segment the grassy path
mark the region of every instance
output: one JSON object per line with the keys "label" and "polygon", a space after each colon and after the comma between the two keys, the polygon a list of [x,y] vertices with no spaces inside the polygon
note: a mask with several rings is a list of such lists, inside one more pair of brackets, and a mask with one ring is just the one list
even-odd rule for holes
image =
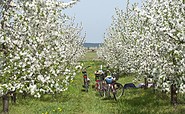
{"label": "grassy path", "polygon": [[[64,92],[65,98],[65,99],[69,99],[67,100],[62,102],[63,109],[63,113],[66,114],[175,114],[183,114],[185,110],[185,106],[181,105],[175,108],[171,106],[169,101],[170,101],[169,97],[165,95],[161,97],[161,93],[157,94],[153,93],[152,89],[145,90],[141,89],[135,89],[125,90],[125,92],[123,96],[117,101],[112,100],[114,99],[102,99],[98,94],[93,88],[90,88],[89,92],[87,93],[83,91],[82,84],[82,74],[79,74],[71,85],[69,89],[70,90],[65,93]],[[88,70],[90,79],[91,79],[91,85],[95,84],[94,77],[94,71],[97,70],[101,62],[97,62],[89,61],[88,62],[84,62],[84,65],[91,65],[92,67]],[[134,77],[133,76],[129,76],[127,77],[123,77],[118,81],[120,82],[124,85],[126,83],[131,82]]]}
{"label": "grassy path", "polygon": [[[27,97],[26,99],[22,99],[22,97],[18,96],[17,104],[11,104],[10,102],[10,113],[8,114],[184,114],[185,110],[185,104],[181,104],[175,107],[171,106],[170,103],[170,99],[169,95],[163,95],[159,92],[154,94],[151,88],[146,90],[142,89],[131,89],[125,90],[125,91],[124,95],[117,101],[112,100],[114,99],[102,99],[96,91],[91,87],[88,93],[84,92],[83,89],[82,85],[83,81],[82,74],[83,73],[79,72],[72,83],[70,85],[68,90],[54,97],[50,95],[46,95],[42,98],[40,99],[36,99],[32,97]],[[101,61],[91,61],[87,60],[89,61],[82,61],[85,67],[86,66],[91,65],[89,66],[93,66],[87,70],[90,78],[91,80],[91,86],[95,84],[94,77],[94,71],[97,70],[102,63]],[[132,75],[126,75],[128,76],[123,76],[117,81],[123,84],[131,82],[134,78],[134,76]],[[0,101],[0,107],[2,107],[2,103]],[[185,102],[185,98],[181,98],[184,100]]]}
{"label": "grassy path", "polygon": [[[81,74],[77,76],[69,89],[69,91],[65,93],[69,100],[67,102],[63,102],[63,103],[66,108],[63,110],[65,114],[73,114],[71,113],[78,114],[109,114],[109,113],[111,114],[116,111],[116,109],[114,105],[116,105],[116,102],[113,100],[102,100],[102,99],[96,91],[92,87],[95,83],[94,78],[94,74],[95,69],[99,69],[97,68],[99,64],[97,61],[96,63],[92,62],[86,62],[85,65],[89,65],[92,66],[92,67],[88,69],[89,76],[91,80],[91,84],[89,92],[87,94],[84,90],[83,92],[82,84],[83,80],[82,78],[82,74]],[[71,111],[73,112],[70,112]]]}

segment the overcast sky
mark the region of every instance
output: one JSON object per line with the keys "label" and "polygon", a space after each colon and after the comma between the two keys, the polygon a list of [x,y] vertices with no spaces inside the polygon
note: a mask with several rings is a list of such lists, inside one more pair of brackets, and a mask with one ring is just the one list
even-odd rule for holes
{"label": "overcast sky", "polygon": [[[115,8],[119,8],[125,10],[127,0],[80,0],[76,5],[71,8],[65,10],[64,13],[70,16],[75,16],[76,23],[82,23],[83,29],[83,33],[87,32],[86,33],[86,39],[85,39],[87,43],[102,43],[104,38],[104,34],[106,31],[106,30],[110,25],[112,21],[112,17],[115,13]],[[131,3],[138,2],[142,3],[141,2],[141,0],[130,0]],[[65,2],[71,1],[69,0],[62,0]]]}

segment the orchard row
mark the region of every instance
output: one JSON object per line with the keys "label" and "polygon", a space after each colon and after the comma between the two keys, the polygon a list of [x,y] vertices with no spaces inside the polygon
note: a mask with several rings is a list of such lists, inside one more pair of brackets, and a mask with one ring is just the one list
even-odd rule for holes
{"label": "orchard row", "polygon": [[185,0],[147,0],[140,6],[137,4],[133,4],[132,6],[128,3],[126,11],[116,9],[116,14],[113,18],[113,21],[105,36],[105,40],[98,52],[99,57],[106,61],[109,66],[122,72],[131,73],[137,73],[139,79],[152,77],[154,81],[156,89],[161,90],[165,92],[169,92],[172,90],[169,88],[173,88],[174,94],[179,92],[184,93],[185,91]]}

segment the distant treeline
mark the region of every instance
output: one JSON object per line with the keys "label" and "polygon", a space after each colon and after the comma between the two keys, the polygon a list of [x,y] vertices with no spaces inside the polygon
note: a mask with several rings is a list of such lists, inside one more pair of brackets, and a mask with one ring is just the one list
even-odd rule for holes
{"label": "distant treeline", "polygon": [[98,47],[103,43],[85,43],[83,44],[85,48],[86,46],[87,48],[90,47]]}

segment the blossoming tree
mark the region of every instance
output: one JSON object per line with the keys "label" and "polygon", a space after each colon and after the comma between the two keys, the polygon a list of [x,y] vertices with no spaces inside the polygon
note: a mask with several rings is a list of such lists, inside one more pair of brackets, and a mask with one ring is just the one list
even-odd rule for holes
{"label": "blossoming tree", "polygon": [[185,54],[185,38],[185,15],[184,17],[185,10],[185,6],[182,0],[177,1],[173,0],[168,1],[162,0],[157,0],[155,1],[147,1],[144,6],[143,10],[141,14],[143,18],[144,19],[142,20],[147,22],[148,26],[152,26],[150,27],[153,28],[148,30],[152,35],[154,43],[151,44],[151,48],[153,53],[154,52],[153,56],[149,56],[152,58],[155,58],[156,61],[153,61],[154,65],[152,69],[152,73],[151,73],[155,78],[157,82],[157,86],[168,91],[171,91],[172,99],[172,103],[174,104],[177,102],[175,97],[177,92],[185,92],[185,69],[184,71],[185,63],[185,58],[184,60]]}
{"label": "blossoming tree", "polygon": [[138,32],[135,31],[138,29],[140,29],[140,26],[136,26],[140,24],[138,20],[138,17],[134,11],[134,8],[136,8],[137,4],[132,5],[131,9],[130,7],[129,9],[129,2],[127,5],[127,10],[126,12],[122,11],[124,10],[116,9],[116,16],[113,17],[113,21],[105,36],[105,39],[103,44],[100,48],[98,52],[99,57],[105,60],[110,67],[118,69],[121,72],[135,72],[138,66],[136,61],[138,60],[136,55],[137,50],[136,45],[136,38],[139,37]]}
{"label": "blossoming tree", "polygon": [[52,94],[58,93],[66,90],[69,83],[75,75],[75,65],[77,61],[84,51],[82,44],[83,44],[84,38],[80,35],[82,27],[74,24],[74,20],[63,14],[62,15],[62,10],[75,4],[78,0],[74,0],[68,3],[64,3],[57,0],[6,0],[1,3],[2,8],[1,13],[1,27],[0,34],[1,52],[0,57],[1,55],[0,82],[0,91],[4,101],[4,112],[8,111],[7,103],[8,99],[8,93],[14,91],[21,93],[25,92],[39,98],[42,95],[47,93]]}
{"label": "blossoming tree", "polygon": [[[131,10],[133,13],[119,13],[119,17],[117,18],[117,22],[113,21],[114,26],[115,30],[111,31],[107,31],[112,35],[107,39],[111,42],[120,42],[120,33],[122,41],[121,46],[117,47],[114,43],[114,47],[107,43],[106,39],[104,44],[99,53],[100,57],[102,54],[106,61],[109,60],[104,57],[107,57],[118,54],[116,51],[112,51],[111,55],[108,55],[107,52],[101,51],[106,49],[111,50],[119,50],[120,56],[119,58],[113,57],[115,59],[111,59],[111,63],[108,64],[118,63],[122,69],[127,68],[131,68],[135,70],[131,70],[140,74],[138,78],[152,76],[156,83],[156,88],[167,92],[171,91],[171,101],[174,105],[177,101],[177,96],[176,98],[178,92],[185,92],[185,69],[184,71],[185,63],[185,58],[184,60],[185,52],[185,19],[185,5],[183,0],[175,1],[177,0],[171,0],[167,1],[163,0],[149,0],[144,2],[142,8],[132,7],[134,8],[128,8],[127,12]],[[127,50],[128,54],[124,51]],[[114,35],[114,38],[110,37]],[[124,17],[128,17],[127,19]],[[127,24],[123,24],[123,22]]]}

